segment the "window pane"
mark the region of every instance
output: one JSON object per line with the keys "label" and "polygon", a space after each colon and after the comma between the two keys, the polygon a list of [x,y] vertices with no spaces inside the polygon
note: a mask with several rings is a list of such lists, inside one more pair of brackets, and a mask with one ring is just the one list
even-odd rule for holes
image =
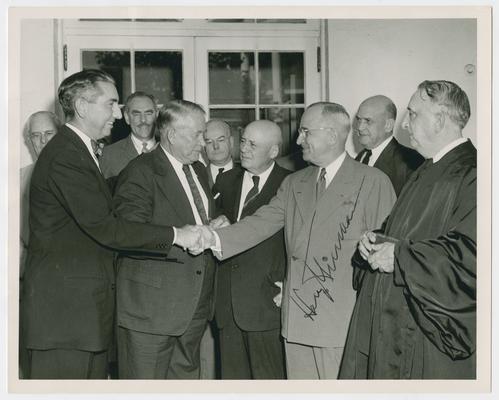
{"label": "window pane", "polygon": [[100,69],[110,74],[115,80],[121,104],[131,93],[130,60],[130,52],[126,51],[98,51],[82,50],[82,65],[83,69]]}
{"label": "window pane", "polygon": [[182,79],[183,75],[182,66],[182,52],[178,51],[136,51],[135,56],[135,74],[136,90],[144,91],[155,96],[159,104],[164,104],[174,99],[179,99],[183,98],[183,94]]}
{"label": "window pane", "polygon": [[254,104],[255,100],[254,61],[254,53],[248,52],[210,52],[208,56],[209,66],[209,100],[210,104]]}
{"label": "window pane", "polygon": [[282,134],[283,140],[282,150],[281,155],[287,155],[296,152],[301,152],[301,147],[296,144],[298,133],[297,133],[301,117],[304,111],[304,108],[262,108],[260,111],[260,119],[264,119],[273,121],[280,126]]}
{"label": "window pane", "polygon": [[228,123],[231,128],[231,132],[234,139],[234,146],[232,154],[234,160],[239,160],[239,142],[241,134],[246,126],[247,125],[255,120],[255,109],[210,109],[210,119],[219,119],[223,120]]}
{"label": "window pane", "polygon": [[259,52],[260,104],[304,104],[304,57],[303,53],[292,52]]}

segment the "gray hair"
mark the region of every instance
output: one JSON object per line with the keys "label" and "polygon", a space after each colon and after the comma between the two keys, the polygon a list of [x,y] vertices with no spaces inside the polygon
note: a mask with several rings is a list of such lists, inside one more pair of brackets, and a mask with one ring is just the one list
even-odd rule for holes
{"label": "gray hair", "polygon": [[129,105],[132,100],[136,98],[147,98],[151,100],[154,106],[154,109],[157,109],[157,102],[154,96],[148,93],[141,91],[136,91],[128,96],[124,104],[124,110],[126,113],[129,109]]}
{"label": "gray hair", "polygon": [[173,126],[180,118],[184,117],[190,113],[194,112],[198,112],[204,115],[206,113],[201,106],[195,103],[189,101],[183,100],[173,100],[160,109],[156,123],[159,130],[160,129],[169,128]]}

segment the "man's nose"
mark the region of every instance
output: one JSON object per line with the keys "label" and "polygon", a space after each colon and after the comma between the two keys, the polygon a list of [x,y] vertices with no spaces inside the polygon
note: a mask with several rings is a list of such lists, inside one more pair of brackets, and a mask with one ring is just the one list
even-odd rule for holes
{"label": "man's nose", "polygon": [[214,150],[218,150],[220,147],[219,143],[215,140],[214,142],[213,140],[213,148]]}
{"label": "man's nose", "polygon": [[43,144],[47,143],[48,139],[48,135],[44,133],[43,132],[40,136],[40,142]]}
{"label": "man's nose", "polygon": [[121,119],[122,117],[122,112],[117,103],[116,102],[113,106],[113,117],[116,119]]}
{"label": "man's nose", "polygon": [[300,145],[303,143],[303,136],[304,136],[303,134],[299,132],[296,142],[299,146]]}
{"label": "man's nose", "polygon": [[364,130],[366,126],[366,122],[363,120],[359,120],[356,125],[357,125],[357,128],[360,132],[360,130]]}

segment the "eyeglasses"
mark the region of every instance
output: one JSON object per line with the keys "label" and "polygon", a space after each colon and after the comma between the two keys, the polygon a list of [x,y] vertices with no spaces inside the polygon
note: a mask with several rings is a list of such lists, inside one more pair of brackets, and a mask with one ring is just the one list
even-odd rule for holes
{"label": "eyeglasses", "polygon": [[321,130],[331,130],[334,128],[328,127],[309,128],[304,127],[300,127],[297,132],[301,135],[302,134],[307,137],[308,136],[310,135],[312,131]]}
{"label": "eyeglasses", "polygon": [[29,137],[32,139],[37,140],[46,139],[51,136],[55,134],[55,131],[47,131],[43,132],[33,132],[29,133]]}

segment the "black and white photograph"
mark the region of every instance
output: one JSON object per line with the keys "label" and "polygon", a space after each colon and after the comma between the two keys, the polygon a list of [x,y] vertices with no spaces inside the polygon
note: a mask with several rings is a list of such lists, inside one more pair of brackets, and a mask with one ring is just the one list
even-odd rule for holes
{"label": "black and white photograph", "polygon": [[9,248],[8,257],[8,393],[320,392],[488,393],[491,389],[491,322],[492,7],[362,7],[308,6],[241,7],[178,6],[30,7],[8,9]]}

